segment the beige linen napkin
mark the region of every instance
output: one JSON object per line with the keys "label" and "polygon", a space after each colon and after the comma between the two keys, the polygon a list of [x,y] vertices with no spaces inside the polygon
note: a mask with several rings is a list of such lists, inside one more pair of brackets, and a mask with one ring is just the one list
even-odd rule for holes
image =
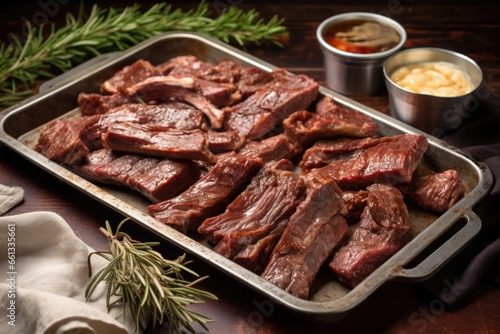
{"label": "beige linen napkin", "polygon": [[[34,212],[16,215],[0,217],[0,274],[2,278],[0,282],[0,333],[44,333],[103,333],[108,334],[133,332],[135,327],[131,318],[117,318],[123,308],[119,307],[107,312],[105,297],[105,285],[101,283],[94,293],[91,301],[85,302],[84,292],[89,281],[87,262],[87,256],[93,250],[77,237],[63,218],[53,212]],[[94,273],[107,264],[107,261],[96,255],[92,260]]]}
{"label": "beige linen napkin", "polygon": [[7,212],[13,207],[18,204],[23,200],[24,194],[24,190],[20,187],[10,187],[0,184],[0,216]]}

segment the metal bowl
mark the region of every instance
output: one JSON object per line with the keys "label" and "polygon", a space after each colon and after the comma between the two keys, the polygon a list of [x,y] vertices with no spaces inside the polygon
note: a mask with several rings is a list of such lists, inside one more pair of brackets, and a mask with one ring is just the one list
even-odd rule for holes
{"label": "metal bowl", "polygon": [[[385,81],[389,96],[391,116],[432,135],[440,137],[447,132],[457,129],[470,114],[477,109],[478,101],[475,93],[482,80],[482,72],[479,66],[471,59],[456,52],[443,49],[427,47],[421,47],[401,51],[388,58],[383,67]],[[430,62],[442,62],[451,64],[462,70],[472,85],[472,90],[468,93],[462,95],[449,97],[431,95],[413,92],[398,85],[391,79],[391,75],[399,68],[406,65]]]}
{"label": "metal bowl", "polygon": [[[374,95],[382,93],[385,88],[382,67],[387,58],[402,48],[406,41],[407,37],[405,29],[397,22],[392,19],[379,14],[360,12],[352,12],[336,15],[331,17],[322,22],[317,29],[316,34],[324,55],[325,75],[325,80],[329,88],[342,94],[351,95]],[[334,47],[325,40],[324,34],[335,24],[353,20],[363,20],[374,21],[394,29],[399,35],[400,39],[398,44],[392,48],[384,51],[366,54],[347,52]]]}

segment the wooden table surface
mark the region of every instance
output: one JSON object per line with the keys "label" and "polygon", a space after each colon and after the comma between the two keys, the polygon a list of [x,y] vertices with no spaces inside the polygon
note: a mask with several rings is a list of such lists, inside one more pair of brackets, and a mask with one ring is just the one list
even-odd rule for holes
{"label": "wooden table surface", "polygon": [[[440,302],[418,283],[390,282],[381,287],[337,323],[315,324],[299,319],[237,281],[227,277],[194,257],[193,267],[199,274],[210,276],[201,286],[217,295],[221,299],[196,306],[197,310],[213,318],[215,322],[209,325],[210,333],[350,333],[365,332],[366,328],[372,333],[495,333],[500,330],[500,290],[486,283],[481,283],[472,296],[453,309],[444,310]],[[321,21],[332,15],[344,12],[361,11],[380,13],[390,16],[400,22],[407,29],[408,39],[405,47],[429,46],[450,49],[467,55],[477,61],[483,71],[485,84],[494,92],[500,92],[500,50],[498,38],[500,31],[500,6],[488,5],[473,2],[469,5],[448,4],[436,1],[394,0],[356,2],[332,1],[327,6],[318,1],[297,2],[235,1],[219,0],[219,4],[232,3],[244,9],[256,8],[266,19],[275,14],[286,19],[285,23],[290,32],[290,38],[282,48],[264,46],[247,48],[248,52],[264,60],[297,74],[307,74],[324,85],[323,58],[314,32]],[[95,249],[106,249],[106,238],[97,230],[107,220],[117,224],[123,217],[58,180],[9,150],[3,149],[0,153],[0,184],[23,187],[25,191],[24,202],[9,212],[9,215],[42,210],[55,211],[68,222],[80,238]],[[0,16],[0,34],[4,41],[8,33],[21,31],[25,20],[31,20],[44,9],[39,3],[51,3],[57,7],[50,16],[55,21],[63,20],[65,11],[74,11],[78,4],[54,0],[33,4],[16,1],[3,4]],[[351,98],[385,113],[389,109],[387,95],[361,96]],[[155,235],[130,223],[125,229],[135,238],[143,241],[158,240]],[[159,250],[167,257],[173,258],[182,252],[163,242]],[[188,6],[189,1],[179,2],[173,1],[173,6]],[[123,0],[118,6],[131,4]],[[159,333],[167,328],[153,330]]]}

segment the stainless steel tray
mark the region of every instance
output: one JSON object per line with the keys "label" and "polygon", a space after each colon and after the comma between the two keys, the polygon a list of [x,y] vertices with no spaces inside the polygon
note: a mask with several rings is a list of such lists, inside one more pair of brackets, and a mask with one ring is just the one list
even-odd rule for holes
{"label": "stainless steel tray", "polygon": [[[37,128],[59,117],[70,117],[78,115],[77,97],[80,92],[98,92],[100,83],[125,66],[139,59],[146,59],[156,65],[178,55],[193,55],[204,61],[215,62],[226,59],[248,66],[255,66],[271,72],[276,67],[228,45],[203,35],[182,32],[164,34],[141,43],[123,52],[100,56],[43,85],[40,93],[0,113],[0,139],[3,144],[58,178],[157,234],[168,242],[203,260],[295,314],[313,321],[326,322],[338,320],[365,299],[381,285],[391,280],[421,281],[431,276],[473,239],[481,229],[481,221],[473,211],[473,207],[487,194],[493,182],[490,170],[482,163],[473,159],[463,152],[435,138],[428,136],[429,148],[424,157],[425,161],[439,170],[455,168],[467,187],[466,196],[447,212],[439,216],[412,210],[411,215],[412,231],[416,238],[386,262],[354,289],[347,288],[326,271],[321,271],[313,284],[311,300],[302,300],[287,293],[249,271],[214,252],[210,246],[201,240],[184,235],[158,222],[147,214],[146,208],[149,203],[141,197],[130,192],[99,186],[87,181],[36,152],[33,148],[38,138]],[[321,86],[319,94],[332,96],[338,103],[367,114],[374,118],[382,135],[393,135],[401,133],[423,133],[407,125]]]}

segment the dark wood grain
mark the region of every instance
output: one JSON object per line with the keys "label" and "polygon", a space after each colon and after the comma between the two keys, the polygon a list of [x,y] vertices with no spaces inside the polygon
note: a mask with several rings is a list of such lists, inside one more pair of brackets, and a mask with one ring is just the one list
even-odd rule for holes
{"label": "dark wood grain", "polygon": [[[216,320],[209,327],[211,333],[365,333],[367,327],[371,333],[496,333],[500,327],[500,290],[482,282],[472,296],[453,309],[445,310],[440,302],[418,283],[388,282],[336,324],[312,324],[288,313],[240,283],[211,268],[196,258],[193,267],[198,273],[211,277],[202,283],[202,287],[216,294],[221,300],[195,306],[194,308]],[[407,0],[363,1],[331,1],[327,4],[319,1],[226,1],[220,0],[224,3],[233,3],[244,9],[256,8],[265,19],[277,15],[285,18],[291,35],[283,48],[271,46],[248,46],[246,51],[264,60],[297,74],[304,73],[324,84],[323,58],[315,36],[315,30],[321,21],[334,14],[352,11],[365,11],[389,14],[407,29],[408,37],[406,47],[429,46],[445,48],[463,53],[476,60],[483,70],[486,85],[493,91],[500,92],[500,50],[498,36],[500,29],[500,6],[475,3],[464,5],[448,2]],[[56,212],[66,220],[81,239],[95,249],[106,249],[106,238],[97,231],[108,220],[115,224],[122,219],[120,215],[55,178],[4,147],[0,152],[0,184],[24,187],[25,201],[7,214],[12,215],[27,212],[44,210]],[[32,20],[43,8],[35,2],[17,1],[3,4],[0,13],[0,38],[6,42],[8,33],[21,33],[26,20]],[[387,113],[388,103],[386,94],[371,97],[359,96],[352,98],[377,110]],[[62,23],[65,11],[78,11],[79,1],[65,1],[64,5],[54,0],[59,6],[49,20]],[[143,228],[130,224],[124,228],[138,240],[162,240]],[[167,257],[174,257],[180,254],[179,250],[163,242],[159,250]],[[172,1],[173,5],[191,9],[195,4],[189,1]],[[123,1],[119,3],[101,1],[100,6],[124,6],[133,2]],[[167,330],[163,327],[148,332],[160,333]],[[147,7],[151,2],[144,2]]]}

